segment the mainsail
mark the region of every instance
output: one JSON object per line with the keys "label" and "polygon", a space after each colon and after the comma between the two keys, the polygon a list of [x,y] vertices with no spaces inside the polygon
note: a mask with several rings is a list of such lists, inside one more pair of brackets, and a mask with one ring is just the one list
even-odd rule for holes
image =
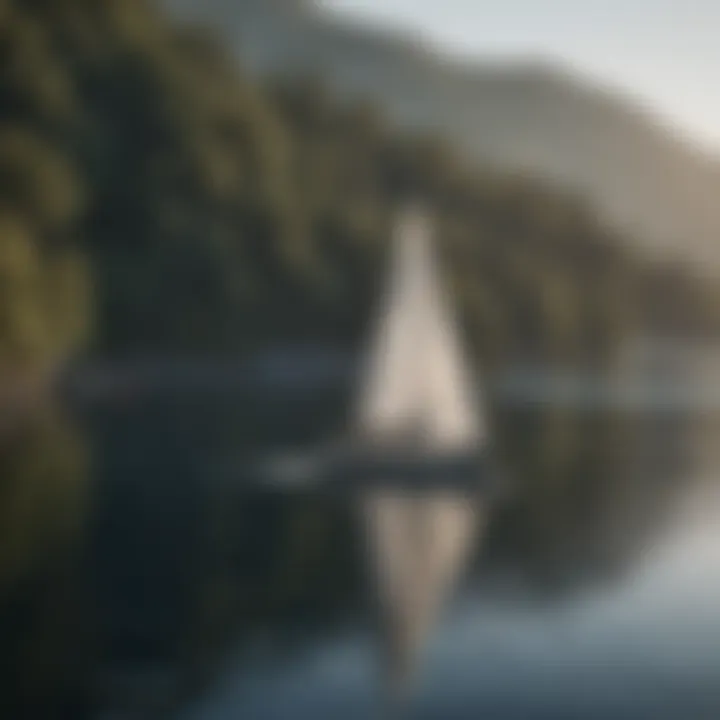
{"label": "mainsail", "polygon": [[430,242],[430,223],[418,209],[407,211],[396,227],[390,277],[375,336],[372,341],[366,375],[361,384],[358,419],[360,434],[381,438],[394,436],[410,425],[424,424],[427,446],[446,449],[478,443],[484,433],[475,400],[475,389],[462,354],[447,297],[442,291]]}
{"label": "mainsail", "polygon": [[[409,442],[420,451],[461,452],[483,443],[485,430],[476,400],[477,393],[461,349],[447,297],[443,294],[430,241],[429,223],[418,210],[408,211],[397,225],[390,279],[360,390],[356,421],[358,436],[375,445],[392,447]],[[415,494],[389,487],[367,492],[362,503],[387,660],[385,668],[391,691],[395,694],[404,688],[414,661],[442,603],[461,568],[479,525],[479,506],[451,489],[443,490],[441,481],[428,493]]]}

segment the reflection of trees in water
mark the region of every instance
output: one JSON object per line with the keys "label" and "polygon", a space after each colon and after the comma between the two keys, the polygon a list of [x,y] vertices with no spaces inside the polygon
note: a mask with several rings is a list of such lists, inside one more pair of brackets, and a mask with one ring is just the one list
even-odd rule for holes
{"label": "reflection of trees in water", "polygon": [[[476,559],[474,574],[497,568],[515,568],[531,590],[558,592],[609,581],[629,568],[683,487],[682,468],[671,461],[679,456],[678,440],[655,447],[657,429],[645,420],[610,412],[563,409],[531,408],[496,413],[495,428],[506,473],[517,483],[514,495],[496,511],[487,545]],[[275,629],[286,624],[301,628],[354,617],[363,594],[355,531],[347,502],[337,498],[298,495],[293,497],[258,491],[238,493],[234,499],[224,492],[216,494],[211,522],[216,531],[210,554],[215,560],[200,614],[218,621],[212,609],[221,604],[227,617],[240,625],[240,633],[250,635],[260,627]],[[306,438],[312,435],[308,413],[293,414],[288,408],[283,416],[289,438],[293,423],[301,424]],[[683,418],[668,419],[665,424],[682,430]],[[641,451],[650,444],[654,449],[653,464]]]}
{"label": "reflection of trees in water", "polygon": [[518,479],[518,491],[496,517],[491,545],[497,554],[518,565],[543,589],[571,588],[585,581],[602,581],[622,570],[632,559],[636,547],[631,537],[633,524],[640,519],[635,497],[653,493],[643,472],[631,474],[630,466],[639,431],[638,423],[618,413],[564,408],[539,408],[517,413],[503,413],[499,419],[499,437],[503,443],[504,460],[512,476]]}
{"label": "reflection of trees in water", "polygon": [[3,716],[14,717],[80,717],[85,699],[85,679],[92,657],[87,589],[82,573],[88,494],[84,447],[78,438],[56,413],[46,408],[30,419],[0,451],[0,635],[2,639],[1,663]]}
{"label": "reflection of trees in water", "polygon": [[[345,398],[331,395],[258,406],[232,402],[167,401],[102,409],[87,417],[95,456],[91,554],[86,554],[87,477],[82,445],[60,417],[49,412],[39,416],[0,456],[0,586],[2,590],[3,679],[14,692],[4,694],[14,703],[35,696],[40,708],[60,708],[93,689],[92,660],[106,679],[128,670],[141,676],[150,667],[171,667],[179,673],[175,687],[189,693],[207,678],[224,651],[263,640],[289,641],[325,632],[361,617],[367,595],[352,502],[339,496],[243,489],[238,464],[251,452],[301,441],[309,443],[326,438],[337,428]],[[675,495],[683,490],[682,455],[674,444],[682,443],[683,418],[645,419],[567,409],[529,408],[495,412],[493,425],[505,471],[516,484],[514,493],[495,515],[483,553],[478,553],[472,574],[514,567],[538,591],[561,591],[608,579],[630,565]],[[107,697],[110,704],[130,696],[126,686]],[[154,693],[136,699],[141,705]]]}

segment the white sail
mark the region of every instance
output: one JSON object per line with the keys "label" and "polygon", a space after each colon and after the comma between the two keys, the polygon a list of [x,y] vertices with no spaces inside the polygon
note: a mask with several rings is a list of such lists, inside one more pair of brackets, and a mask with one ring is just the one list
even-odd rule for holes
{"label": "white sail", "polygon": [[[419,442],[423,450],[458,450],[483,442],[485,430],[475,401],[473,382],[463,357],[447,299],[443,294],[431,248],[428,223],[418,211],[411,211],[400,221],[395,239],[390,279],[360,392],[357,422],[359,435],[383,443],[405,435],[407,428],[422,428]],[[367,493],[363,508],[380,610],[385,621],[388,673],[394,690],[402,686],[434,618],[459,571],[477,529],[479,508],[451,491],[435,490],[432,495],[413,496],[396,490],[384,489]]]}
{"label": "white sail", "polygon": [[445,449],[477,442],[484,433],[474,398],[474,389],[461,350],[447,299],[440,285],[435,261],[430,244],[429,225],[419,211],[411,211],[404,216],[398,226],[394,247],[394,254],[388,288],[370,353],[366,376],[361,387],[358,423],[360,433],[381,437],[401,432],[407,424],[421,421],[426,429],[428,445]]}

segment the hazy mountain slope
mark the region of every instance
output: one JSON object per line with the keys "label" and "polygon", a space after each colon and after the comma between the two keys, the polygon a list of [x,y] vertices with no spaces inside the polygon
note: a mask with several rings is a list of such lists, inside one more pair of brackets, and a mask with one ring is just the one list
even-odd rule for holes
{"label": "hazy mountain slope", "polygon": [[558,180],[589,195],[598,208],[653,248],[665,247],[705,264],[710,260],[720,268],[720,202],[720,163],[705,157],[629,100],[586,82],[571,73],[549,65],[452,63],[410,38],[345,24],[304,0],[166,0],[174,11],[216,26],[237,49],[244,61],[258,71],[317,72],[346,92],[377,98],[389,114],[403,123],[439,128],[457,143],[486,161]]}

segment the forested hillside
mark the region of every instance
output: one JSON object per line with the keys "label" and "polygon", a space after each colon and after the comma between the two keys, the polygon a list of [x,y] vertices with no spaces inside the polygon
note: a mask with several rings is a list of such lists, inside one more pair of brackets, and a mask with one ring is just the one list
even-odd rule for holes
{"label": "forested hillside", "polygon": [[239,58],[257,72],[319,73],[346,96],[369,96],[384,107],[395,121],[406,127],[430,127],[452,138],[455,144],[479,162],[517,170],[579,188],[612,225],[628,233],[627,241],[653,253],[668,251],[672,257],[716,274],[720,265],[720,213],[715,199],[720,189],[720,162],[716,154],[703,151],[668,121],[663,120],[632,93],[610,86],[552,58],[535,57],[515,59],[449,57],[445,49],[433,46],[431,32],[423,38],[351,19],[352,15],[335,12],[332,0],[163,0],[177,15],[202,21],[220,32]]}
{"label": "forested hillside", "polygon": [[0,348],[3,368],[47,367],[82,349],[112,356],[241,352],[268,341],[312,338],[353,345],[371,309],[394,211],[406,196],[421,196],[438,214],[441,251],[474,347],[489,359],[515,355],[574,361],[606,358],[623,334],[637,330],[673,286],[671,305],[677,325],[711,322],[712,308],[700,286],[671,265],[652,271],[631,256],[627,244],[598,222],[592,208],[551,188],[508,174],[476,171],[459,153],[436,138],[396,131],[373,106],[340,102],[318,82],[293,80],[259,86],[243,76],[232,53],[203,31],[178,25],[147,0],[17,0],[5,4],[0,29],[5,56],[0,85],[0,319]]}

